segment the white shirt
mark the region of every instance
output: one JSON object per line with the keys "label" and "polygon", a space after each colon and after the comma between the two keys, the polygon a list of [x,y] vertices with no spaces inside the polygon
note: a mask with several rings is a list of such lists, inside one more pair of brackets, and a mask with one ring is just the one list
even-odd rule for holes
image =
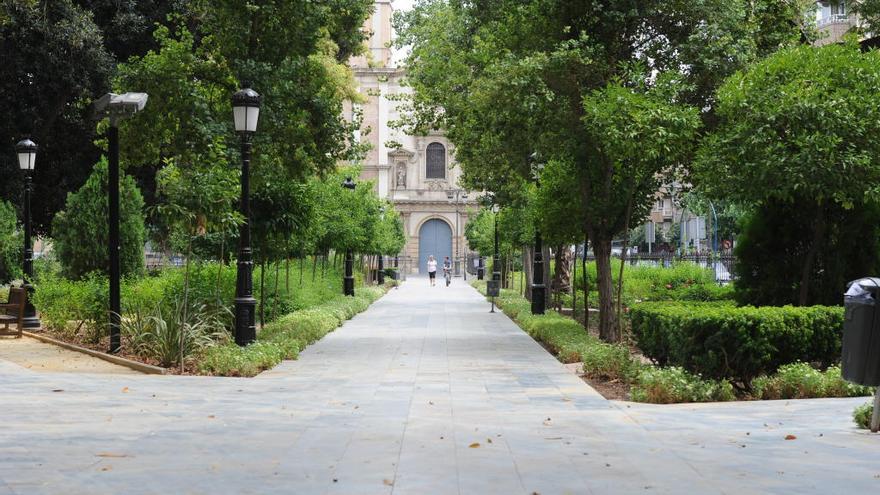
{"label": "white shirt", "polygon": [[436,272],[437,268],[437,261],[435,260],[430,260],[428,261],[427,262],[427,268],[429,273],[431,273]]}

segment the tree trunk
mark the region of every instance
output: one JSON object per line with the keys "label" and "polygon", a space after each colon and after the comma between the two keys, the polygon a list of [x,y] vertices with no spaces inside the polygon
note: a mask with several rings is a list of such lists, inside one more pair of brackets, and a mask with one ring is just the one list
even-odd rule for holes
{"label": "tree trunk", "polygon": [[259,316],[260,328],[262,329],[264,322],[264,303],[265,299],[264,295],[265,277],[265,259],[260,262],[261,271],[260,278],[260,295]]}
{"label": "tree trunk", "polygon": [[[275,266],[274,295],[273,293],[273,306],[271,316],[272,320],[274,320],[277,314],[278,298],[279,281],[280,269],[280,263],[276,261]],[[288,261],[288,269],[289,267],[289,259]],[[288,286],[289,284],[289,276],[288,278]]]}
{"label": "tree trunk", "polygon": [[597,273],[597,284],[599,295],[599,334],[601,339],[607,342],[615,343],[620,341],[619,330],[615,322],[614,306],[613,304],[614,296],[611,261],[611,239],[601,239],[592,234],[594,252],[596,257]]}
{"label": "tree trunk", "polygon": [[577,267],[579,248],[578,244],[575,244],[574,256],[572,266],[571,286],[572,300],[572,315],[575,320],[577,320],[577,285]]}
{"label": "tree trunk", "polygon": [[523,288],[524,297],[530,302],[532,298],[531,289],[534,278],[533,273],[534,246],[523,246],[523,270],[525,274],[525,282]]}
{"label": "tree trunk", "polygon": [[582,260],[582,275],[584,290],[584,325],[585,329],[589,334],[589,328],[590,324],[589,319],[589,294],[590,290],[587,266],[588,234],[584,234],[584,250]]}
{"label": "tree trunk", "polygon": [[571,291],[571,253],[567,245],[562,244],[557,247],[555,259],[554,287],[557,304],[557,311],[561,311],[562,307],[562,295]]}
{"label": "tree trunk", "polygon": [[313,256],[312,279],[312,283],[314,283],[316,278],[317,267],[318,261],[318,256],[317,254]]}
{"label": "tree trunk", "polygon": [[218,264],[216,284],[216,297],[218,300],[222,300],[221,287],[221,282],[222,272],[225,265],[224,257],[225,243],[226,234],[224,232],[221,238],[220,255],[220,259]]}
{"label": "tree trunk", "polygon": [[824,206],[818,203],[816,217],[813,226],[813,238],[803,266],[799,291],[798,306],[806,306],[809,301],[809,290],[810,280],[815,262],[818,254],[821,248],[826,229],[826,224],[824,212]]}
{"label": "tree trunk", "polygon": [[289,254],[286,258],[286,264],[285,268],[286,274],[286,291],[289,292],[290,290],[290,259]]}
{"label": "tree trunk", "polygon": [[[303,256],[299,258],[300,271],[299,276],[299,286],[302,287],[303,283],[304,264],[305,262],[305,255],[303,255]],[[313,279],[314,281],[314,276]]]}
{"label": "tree trunk", "polygon": [[622,293],[624,269],[627,259],[627,254],[629,235],[629,229],[632,204],[632,198],[631,196],[627,204],[624,228],[624,238],[621,253],[621,263],[619,272],[617,292],[617,317],[616,322],[619,326],[621,320],[622,300]]}

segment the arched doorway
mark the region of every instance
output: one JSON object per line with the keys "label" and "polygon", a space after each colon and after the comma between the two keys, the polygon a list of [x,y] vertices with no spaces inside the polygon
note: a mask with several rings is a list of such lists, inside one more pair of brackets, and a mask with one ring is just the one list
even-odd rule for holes
{"label": "arched doorway", "polygon": [[448,224],[442,220],[438,219],[430,219],[421,226],[419,233],[419,273],[423,274],[427,273],[426,261],[429,255],[433,255],[438,263],[438,271],[442,264],[445,256],[452,257],[452,231]]}

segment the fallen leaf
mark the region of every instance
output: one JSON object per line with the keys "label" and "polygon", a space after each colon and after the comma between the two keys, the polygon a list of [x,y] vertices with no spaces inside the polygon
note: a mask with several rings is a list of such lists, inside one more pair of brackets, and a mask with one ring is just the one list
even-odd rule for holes
{"label": "fallen leaf", "polygon": [[794,435],[793,435],[790,434],[785,436],[785,440],[794,440],[798,438]]}
{"label": "fallen leaf", "polygon": [[123,387],[122,390],[123,393],[128,393],[129,391],[129,387],[125,386],[127,387]]}
{"label": "fallen leaf", "polygon": [[384,479],[383,482],[386,486],[393,486],[394,484],[394,482],[393,481],[388,479]]}
{"label": "fallen leaf", "polygon": [[62,389],[53,389],[52,392],[64,392],[64,390]]}
{"label": "fallen leaf", "polygon": [[470,443],[469,448],[479,448],[481,443],[475,442],[471,444]]}
{"label": "fallen leaf", "polygon": [[207,417],[210,419],[214,419],[215,417],[215,415],[208,415]]}
{"label": "fallen leaf", "polygon": [[104,453],[99,453],[95,455],[96,457],[109,458],[122,458],[131,457],[127,454],[121,453],[112,453],[102,452]]}
{"label": "fallen leaf", "polygon": [[105,466],[101,468],[101,471],[108,471],[112,470],[112,466]]}

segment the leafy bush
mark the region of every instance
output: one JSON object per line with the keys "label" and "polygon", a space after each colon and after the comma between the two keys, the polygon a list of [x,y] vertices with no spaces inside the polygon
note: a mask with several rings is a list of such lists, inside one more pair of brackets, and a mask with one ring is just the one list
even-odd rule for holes
{"label": "leafy bush", "polygon": [[6,201],[0,201],[0,282],[8,282],[14,279],[22,277],[22,233],[17,224],[17,213],[12,204]]}
{"label": "leafy bush", "polygon": [[[54,247],[66,277],[78,280],[95,271],[106,274],[108,263],[108,202],[107,198],[108,168],[106,159],[102,159],[95,167],[87,182],[77,192],[68,194],[64,210],[56,214],[52,226]],[[122,275],[142,273],[144,266],[145,221],[143,212],[144,202],[133,178],[122,174],[120,182],[120,264]]]}
{"label": "leafy bush", "polygon": [[181,300],[176,300],[169,304],[159,304],[150,311],[141,306],[121,320],[121,333],[125,340],[126,347],[138,355],[158,362],[161,366],[168,367],[180,363],[181,358],[184,360],[217,343],[229,339],[225,324],[232,319],[232,312],[226,309],[213,310],[202,304],[195,304],[187,309]]}
{"label": "leafy bush", "polygon": [[631,312],[632,330],[640,348],[646,356],[662,365],[671,364],[711,378],[728,378],[746,384],[759,375],[773,372],[781,365],[801,361],[827,366],[839,359],[843,318],[843,307],[738,307],[723,303],[643,303],[635,306]]}
{"label": "leafy bush", "polygon": [[724,380],[715,381],[711,380],[703,380],[699,376],[689,373],[680,367],[659,368],[647,367],[639,373],[631,390],[631,397],[633,401],[665,404],[665,403],[731,401],[736,398],[731,384]]}
{"label": "leafy bush", "polygon": [[228,376],[253,376],[264,370],[274,366],[284,359],[295,359],[300,350],[318,340],[358,313],[366,309],[373,302],[384,294],[384,288],[377,287],[357,288],[355,297],[338,296],[322,305],[286,315],[267,325],[257,334],[258,341],[245,347],[232,346],[219,346],[207,349],[200,360],[199,367],[201,373]]}
{"label": "leafy bush", "polygon": [[629,382],[636,379],[641,370],[640,363],[632,357],[629,349],[622,345],[597,342],[597,343],[584,347],[581,352],[584,373],[591,378]]}
{"label": "leafy bush", "polygon": [[841,371],[839,367],[833,366],[822,372],[805,363],[795,363],[781,366],[775,375],[757,377],[752,383],[752,393],[754,397],[765,399],[792,399],[834,397],[852,397],[868,395],[872,393],[870,388],[849,383],[841,377]]}
{"label": "leafy bush", "polygon": [[812,244],[813,226],[819,210],[823,210],[826,226],[810,275],[807,304],[837,305],[842,302],[841,293],[847,282],[876,271],[880,264],[880,207],[869,204],[859,204],[847,208],[826,200],[820,205],[813,196],[785,202],[779,201],[766,201],[746,220],[743,234],[739,238],[736,249],[738,278],[735,283],[736,297],[740,304],[765,305],[781,305],[798,303],[804,259]]}
{"label": "leafy bush", "polygon": [[80,281],[73,281],[54,275],[45,274],[37,285],[33,297],[33,302],[40,315],[43,326],[68,337],[82,334],[84,339],[92,343],[97,343],[107,333],[109,289],[107,278],[93,272]]}
{"label": "leafy bush", "polygon": [[[204,374],[249,377],[254,376],[265,370],[273,367],[286,357],[284,349],[275,343],[267,342],[255,342],[245,347],[240,347],[233,343],[208,348],[202,355],[199,362],[199,371]],[[292,356],[296,358],[296,352]]]}
{"label": "leafy bush", "polygon": [[857,407],[853,412],[853,419],[855,423],[859,428],[866,429],[870,429],[870,423],[873,412],[873,404],[869,402]]}

